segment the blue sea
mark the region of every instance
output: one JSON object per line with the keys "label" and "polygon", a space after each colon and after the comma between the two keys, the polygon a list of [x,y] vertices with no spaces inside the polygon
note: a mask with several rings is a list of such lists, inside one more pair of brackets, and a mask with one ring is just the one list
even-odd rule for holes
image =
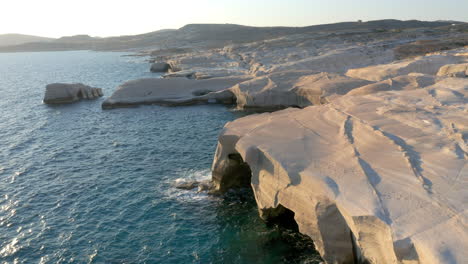
{"label": "blue sea", "polygon": [[102,98],[68,105],[48,106],[42,103],[46,84],[56,82],[81,82],[104,90],[105,96],[109,96],[120,83],[130,79],[159,76],[149,72],[149,65],[144,58],[127,56],[123,53],[77,51],[71,52],[15,53],[0,54],[0,263],[320,263],[319,258],[310,241],[296,232],[277,226],[267,226],[259,217],[251,190],[234,191],[220,197],[174,188],[175,183],[192,179],[199,180],[210,178],[210,168],[216,146],[218,133],[224,124],[242,115],[222,106],[165,107],[153,106],[108,110],[101,110]]}

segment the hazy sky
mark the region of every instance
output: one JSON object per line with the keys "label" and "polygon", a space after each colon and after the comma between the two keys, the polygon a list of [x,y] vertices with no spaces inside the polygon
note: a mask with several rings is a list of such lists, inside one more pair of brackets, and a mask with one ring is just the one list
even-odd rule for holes
{"label": "hazy sky", "polygon": [[259,26],[302,26],[335,22],[350,21],[361,19],[366,21],[386,18],[430,20],[459,20],[468,21],[468,0],[307,0],[152,0],[0,0],[0,34],[7,33],[19,33],[52,37],[57,37],[66,35],[87,34],[94,36],[111,36],[144,33],[166,28],[178,28],[189,23],[232,23]]}

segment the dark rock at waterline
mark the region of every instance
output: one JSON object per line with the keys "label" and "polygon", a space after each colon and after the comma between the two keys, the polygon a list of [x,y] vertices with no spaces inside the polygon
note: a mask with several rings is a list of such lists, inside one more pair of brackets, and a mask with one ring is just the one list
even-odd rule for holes
{"label": "dark rock at waterline", "polygon": [[98,98],[103,96],[102,88],[96,88],[85,85],[81,83],[68,84],[66,83],[53,83],[47,85],[45,95],[43,101],[46,104],[57,104],[72,103],[78,101],[82,99],[93,99]]}
{"label": "dark rock at waterline", "polygon": [[176,183],[175,187],[178,189],[190,190],[194,189],[198,187],[199,183],[198,181],[186,181],[188,182]]}
{"label": "dark rock at waterline", "polygon": [[198,181],[192,180],[194,181],[188,181],[177,183],[175,184],[175,188],[179,189],[188,190],[192,190],[198,187],[197,192],[202,192],[206,191],[209,192],[213,189],[213,185],[211,181],[207,180],[208,181]]}
{"label": "dark rock at waterline", "polygon": [[170,69],[170,65],[168,63],[162,62],[154,62],[151,66],[150,71],[153,72],[166,72]]}

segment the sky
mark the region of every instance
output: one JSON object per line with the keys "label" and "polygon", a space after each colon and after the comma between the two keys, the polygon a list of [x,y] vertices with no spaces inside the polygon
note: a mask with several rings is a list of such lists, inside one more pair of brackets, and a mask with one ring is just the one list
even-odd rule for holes
{"label": "sky", "polygon": [[412,19],[425,20],[447,20],[468,21],[468,0],[311,0],[156,0],[0,0],[0,34],[11,33],[17,33],[50,37],[55,37],[85,34],[104,37],[111,36],[130,35],[149,32],[161,29],[179,28],[186,24],[195,23],[229,23],[256,26],[304,26],[337,22],[361,20],[365,21],[391,18],[406,20]]}

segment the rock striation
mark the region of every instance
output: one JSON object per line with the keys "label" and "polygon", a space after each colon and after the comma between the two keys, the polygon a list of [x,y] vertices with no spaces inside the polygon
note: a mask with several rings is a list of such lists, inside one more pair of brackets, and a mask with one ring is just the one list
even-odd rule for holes
{"label": "rock striation", "polygon": [[[224,191],[232,187],[252,185],[261,217],[267,220],[278,216],[287,211],[292,211],[301,233],[310,236],[326,263],[445,263],[464,263],[468,257],[468,146],[468,111],[466,98],[468,94],[468,79],[456,78],[445,78],[427,82],[432,84],[424,88],[399,89],[363,95],[345,95],[334,99],[326,105],[313,106],[302,109],[289,109],[269,114],[252,115],[228,123],[221,132],[212,168],[213,178],[217,190]],[[408,76],[397,82],[412,81],[426,76]],[[398,87],[408,87],[404,84]]]}
{"label": "rock striation", "polygon": [[369,84],[370,82],[365,80],[355,79],[338,74],[332,73],[304,71],[285,71],[270,74],[255,78],[238,84],[229,89],[234,95],[236,99],[238,109],[276,110],[291,107],[299,107],[299,108],[326,103],[329,97],[336,95],[343,95],[355,88]]}
{"label": "rock striation", "polygon": [[98,98],[103,96],[103,92],[101,88],[95,88],[79,83],[70,84],[64,83],[53,83],[47,85],[43,102],[46,104],[60,104],[71,103],[76,102],[82,99],[93,99]]}
{"label": "rock striation", "polygon": [[468,63],[465,63],[461,64],[456,64],[446,65],[440,68],[437,74],[437,76],[441,76],[458,77],[462,78],[467,77],[468,77]]}
{"label": "rock striation", "polygon": [[392,78],[387,79],[383,81],[373,83],[354,89],[347,94],[352,95],[361,95],[372,94],[377,93],[382,91],[403,90],[411,90],[415,89],[422,88],[432,85],[436,82],[437,78],[435,76],[417,73],[411,73],[407,75],[403,75]]}
{"label": "rock striation", "polygon": [[[345,76],[342,72],[342,68],[333,67],[336,72],[321,72],[308,69],[302,69],[277,71],[278,67],[268,68],[263,68],[262,73],[250,74],[244,71],[239,71],[238,64],[234,65],[231,73],[227,73],[222,69],[213,69],[201,72],[202,67],[216,67],[220,65],[210,60],[205,60],[194,56],[190,61],[196,60],[201,68],[191,70],[187,69],[169,73],[164,80],[154,79],[146,79],[131,81],[121,85],[113,95],[102,104],[104,108],[116,107],[141,104],[182,105],[186,104],[215,103],[236,104],[237,109],[261,111],[272,111],[289,107],[296,107],[303,108],[308,106],[328,103],[332,98],[348,94],[357,95],[370,94],[382,91],[399,90],[409,90],[423,88],[433,84],[439,79],[450,77],[466,77],[468,56],[465,48],[452,51],[382,64],[348,70]],[[343,57],[341,61],[350,61],[349,57]],[[317,69],[327,64],[316,64]],[[336,60],[332,63],[337,65],[342,62]],[[219,57],[215,56],[217,60],[224,61]],[[341,65],[347,65],[351,62],[346,62]],[[177,65],[170,68],[175,70]],[[219,73],[219,77],[214,73]]]}
{"label": "rock striation", "polygon": [[460,56],[454,56],[450,54],[437,54],[419,57],[414,59],[410,59],[394,62],[394,63],[378,65],[348,70],[346,75],[350,77],[363,79],[371,81],[380,81],[391,78],[412,73],[419,73],[432,75],[436,75],[440,68],[448,64],[453,64],[465,62],[468,58]]}

